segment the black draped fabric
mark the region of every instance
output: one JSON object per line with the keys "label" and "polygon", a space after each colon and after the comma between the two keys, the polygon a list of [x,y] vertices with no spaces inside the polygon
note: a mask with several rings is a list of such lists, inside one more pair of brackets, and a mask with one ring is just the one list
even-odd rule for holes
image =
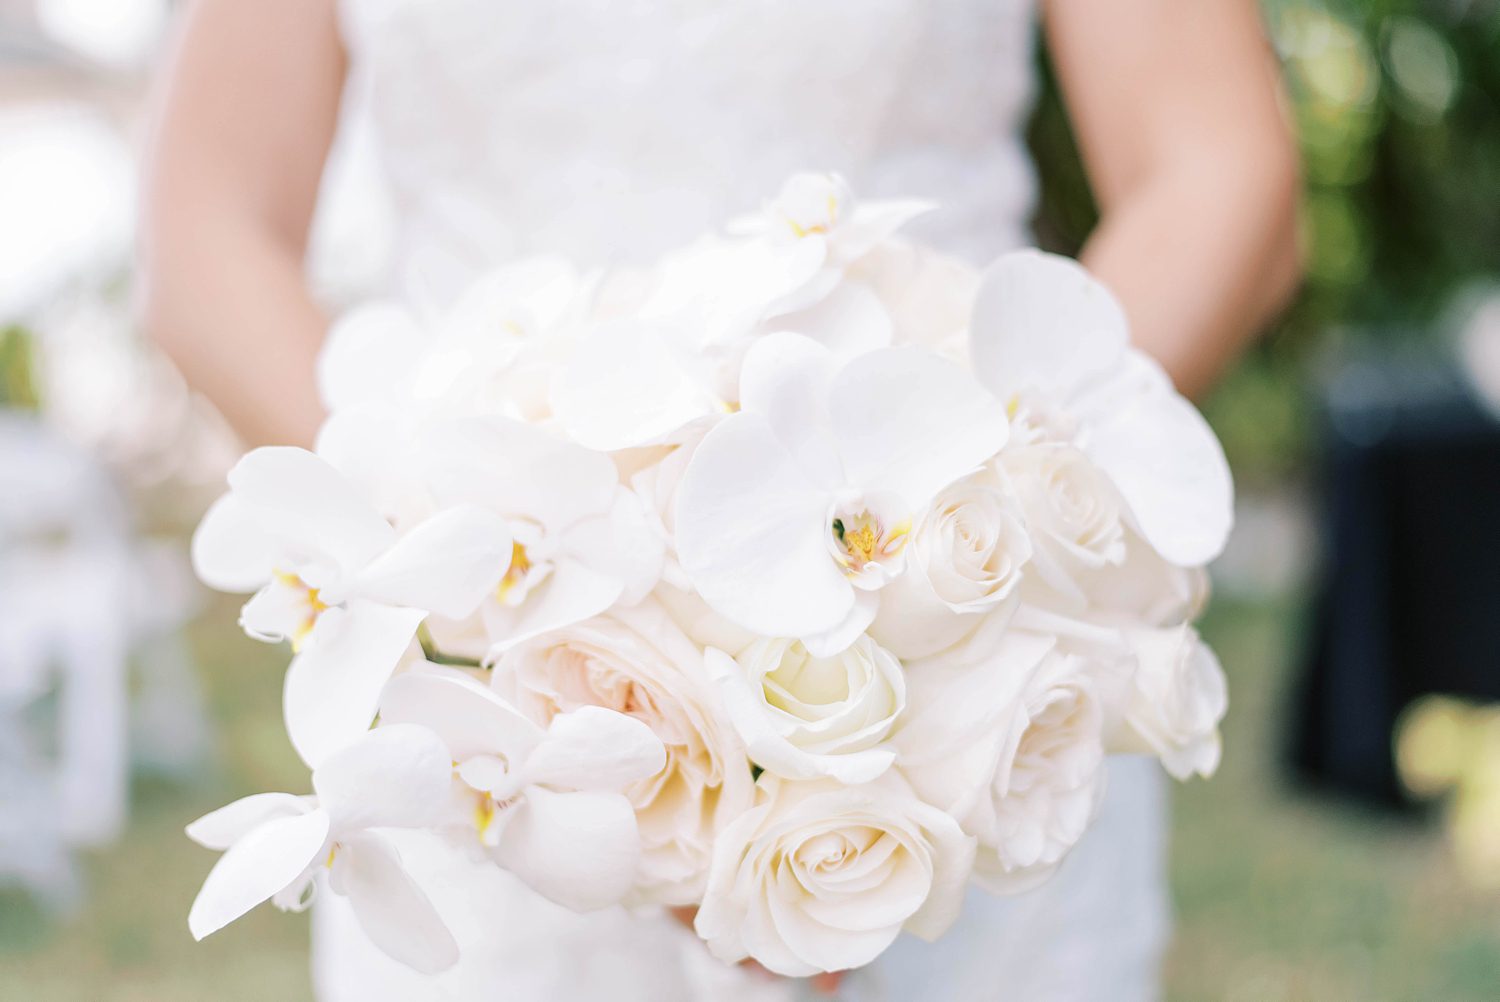
{"label": "black draped fabric", "polygon": [[1420,695],[1443,693],[1500,701],[1500,423],[1452,383],[1437,389],[1417,378],[1404,386],[1402,373],[1387,369],[1383,381],[1396,389],[1375,399],[1329,406],[1320,453],[1322,565],[1301,682],[1297,688],[1292,753],[1296,772],[1313,783],[1388,804],[1404,804],[1392,753],[1393,727],[1401,711]]}

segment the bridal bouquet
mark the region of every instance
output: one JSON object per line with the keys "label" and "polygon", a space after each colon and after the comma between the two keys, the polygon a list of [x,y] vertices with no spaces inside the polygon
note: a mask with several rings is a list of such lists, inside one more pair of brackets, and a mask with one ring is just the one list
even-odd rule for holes
{"label": "bridal bouquet", "polygon": [[345,895],[372,941],[418,971],[438,972],[458,961],[457,937],[404,866],[391,832],[414,829],[572,909],[697,905],[696,930],[716,956],[798,976],[868,964],[904,930],[930,940],[953,923],[970,880],[996,894],[1022,894],[1046,880],[1090,829],[1112,752],[1153,754],[1178,779],[1215,770],[1227,691],[1219,665],[1190,625],[1231,522],[1231,479],[1215,436],[1154,363],[1130,345],[1122,309],[1077,263],[1036,252],[1012,253],[979,272],[893,235],[923,204],[857,202],[839,177],[799,174],[760,212],[637,273],[581,275],[559,260],[526,261],[489,275],[438,313],[371,304],[336,323],[319,364],[328,417],[314,451],[263,447],[242,458],[193,539],[196,570],[214,588],[251,593],[240,622],[253,637],[292,646],[283,699],[289,737],[311,770],[311,795],[251,795],[193,823],[188,835],[222,854],[191,910],[190,930],[201,939],[265,900],[301,909],[315,892]]}

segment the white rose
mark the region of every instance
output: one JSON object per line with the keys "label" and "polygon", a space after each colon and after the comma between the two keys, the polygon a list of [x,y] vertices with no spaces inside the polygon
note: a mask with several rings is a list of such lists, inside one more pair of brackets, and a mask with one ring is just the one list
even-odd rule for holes
{"label": "white rose", "polygon": [[948,667],[931,664],[912,676],[912,717],[895,738],[901,753],[897,763],[922,798],[949,811],[978,842],[975,880],[994,893],[1012,893],[1027,889],[1049,876],[1091,823],[1104,788],[1104,709],[1097,681],[1084,659],[1058,653],[1051,637],[1015,633],[1007,637],[990,660],[979,666]]}
{"label": "white rose", "polygon": [[1118,493],[1108,478],[1080,450],[1061,444],[1039,444],[1006,450],[999,459],[1020,501],[1035,550],[1032,561],[1039,575],[1060,593],[1078,596],[1081,592],[1075,579],[1079,573],[1121,563],[1125,557],[1125,527]]}
{"label": "white rose", "polygon": [[643,847],[635,897],[640,902],[680,905],[695,903],[701,894],[717,830],[753,802],[753,784],[748,760],[703,670],[701,650],[684,635],[659,604],[649,599],[639,605],[544,634],[508,650],[496,665],[493,684],[535,722],[545,725],[554,715],[587,705],[603,706],[633,716],[647,724],[665,745],[667,757],[663,770],[625,790],[635,808]]}
{"label": "white rose", "polygon": [[874,783],[844,787],[832,781],[798,782],[762,777],[760,803],[725,828],[716,847],[708,888],[695,925],[715,956],[730,963],[750,957],[771,971],[793,977],[858,967],[874,960],[904,930],[930,942],[945,932],[958,915],[973,859],[974,843],[949,815],[920,801],[898,775],[891,771]]}
{"label": "white rose", "polygon": [[721,685],[729,715],[747,747],[750,758],[772,774],[795,779],[833,778],[845,783],[860,783],[875,779],[891,765],[895,753],[882,743],[906,705],[906,690],[901,663],[867,636],[861,636],[843,652],[829,657],[813,657],[799,640],[756,639],[735,658],[711,648],[704,657],[709,672]]}
{"label": "white rose", "polygon": [[972,635],[985,617],[1007,616],[1018,600],[1022,571],[1031,558],[1032,546],[1020,510],[999,479],[989,470],[960,480],[941,491],[915,526],[907,547],[907,568],[894,582],[869,633],[903,660],[931,657]]}
{"label": "white rose", "polygon": [[1209,577],[1202,567],[1180,567],[1165,560],[1135,532],[1127,528],[1125,535],[1125,555],[1122,562],[1075,574],[1074,580],[1085,595],[1091,608],[1104,617],[1128,617],[1133,623],[1156,627],[1176,626],[1194,619],[1206,605],[1209,592]]}
{"label": "white rose", "polygon": [[1149,751],[1158,755],[1167,771],[1180,780],[1196,774],[1207,778],[1216,771],[1222,754],[1218,727],[1228,708],[1227,683],[1218,659],[1193,628],[1186,625],[1170,629],[1131,631],[1129,638],[1136,654],[1137,668],[1125,711],[1125,731],[1120,737],[1121,751]]}

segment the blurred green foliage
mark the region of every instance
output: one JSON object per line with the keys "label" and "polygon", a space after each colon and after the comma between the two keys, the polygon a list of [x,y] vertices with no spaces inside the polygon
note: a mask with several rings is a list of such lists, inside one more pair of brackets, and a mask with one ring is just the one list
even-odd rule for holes
{"label": "blurred green foliage", "polygon": [[39,397],[34,377],[35,371],[34,346],[32,338],[24,328],[17,326],[0,326],[0,407],[14,409],[35,410],[39,405]]}
{"label": "blurred green foliage", "polygon": [[[1298,300],[1209,404],[1209,413],[1244,476],[1282,476],[1301,458],[1306,435],[1305,377],[1310,357],[1330,339],[1429,341],[1437,351],[1445,312],[1466,283],[1500,274],[1500,0],[1264,0],[1266,22],[1283,69],[1302,151],[1306,189],[1303,222],[1307,274]],[[1042,177],[1041,237],[1046,245],[1076,250],[1097,218],[1052,74],[1043,57],[1044,90],[1030,136]]]}

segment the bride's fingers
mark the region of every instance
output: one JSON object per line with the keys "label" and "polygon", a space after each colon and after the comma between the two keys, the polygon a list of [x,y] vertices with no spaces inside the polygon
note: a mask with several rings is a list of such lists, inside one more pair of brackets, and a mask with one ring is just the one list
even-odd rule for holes
{"label": "bride's fingers", "polygon": [[812,978],[812,984],[816,991],[826,995],[832,995],[837,991],[843,977],[844,972],[831,972],[817,975]]}

